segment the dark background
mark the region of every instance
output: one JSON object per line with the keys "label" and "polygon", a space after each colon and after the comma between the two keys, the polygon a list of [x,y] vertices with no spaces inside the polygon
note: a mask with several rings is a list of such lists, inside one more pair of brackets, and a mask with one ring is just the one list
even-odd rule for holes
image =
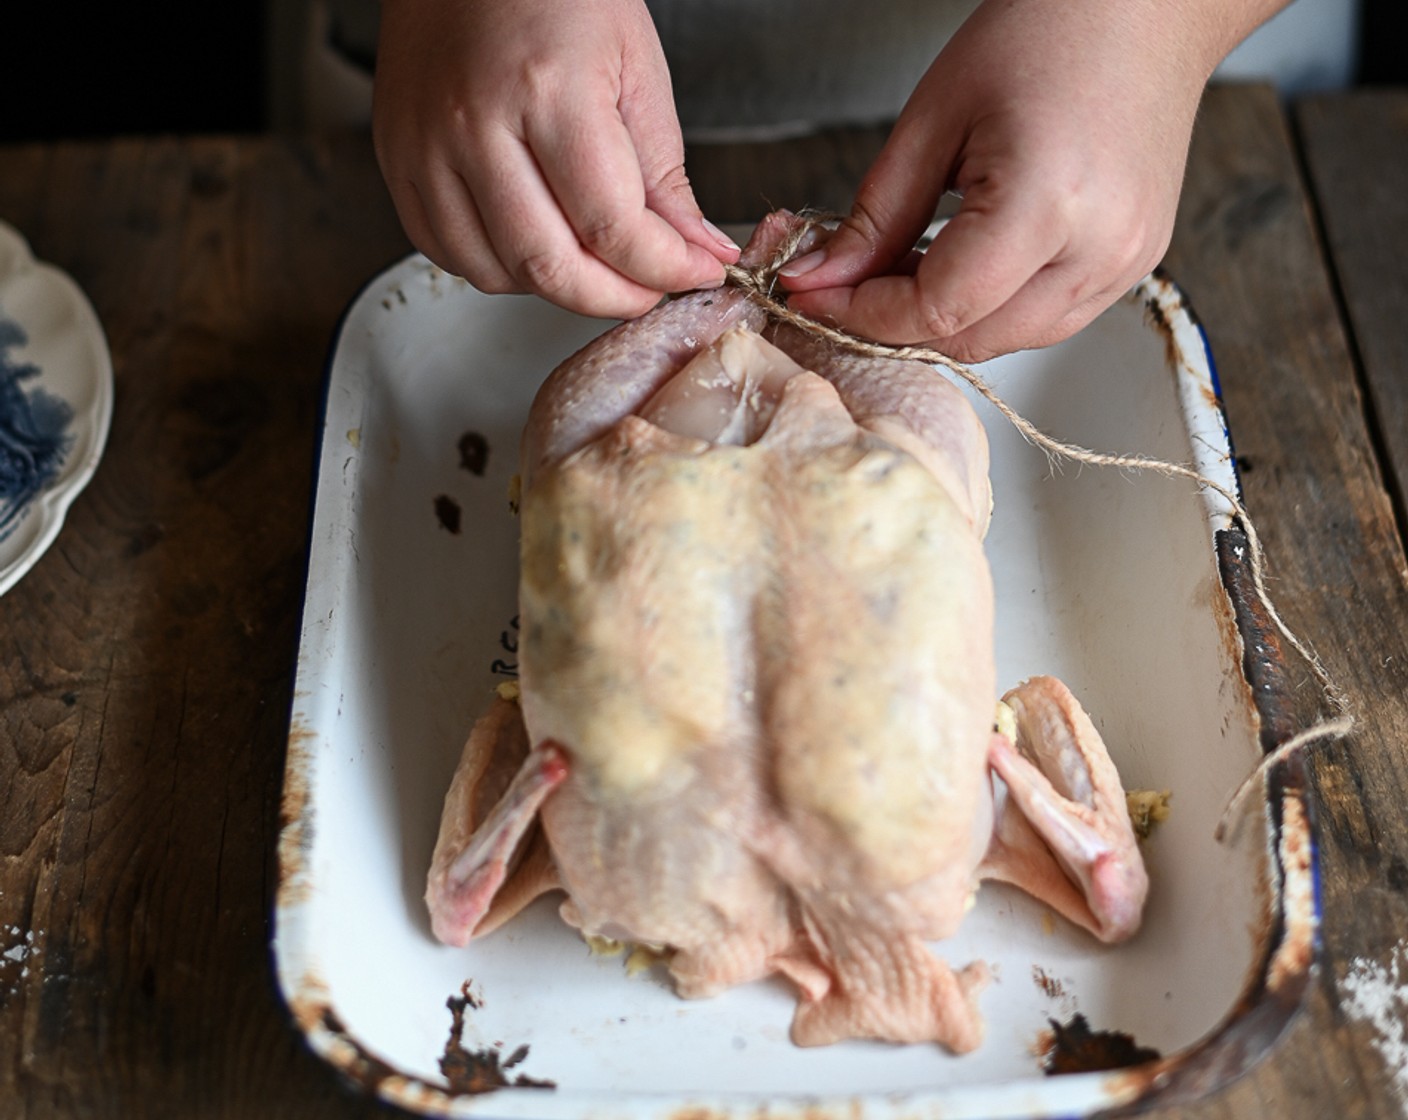
{"label": "dark background", "polygon": [[[7,54],[0,80],[0,141],[37,140],[127,134],[260,131],[270,127],[268,45],[279,0],[185,0],[141,0],[101,4],[12,0],[7,6],[2,26]],[[1359,81],[1366,84],[1408,83],[1408,62],[1401,0],[1362,0]]]}
{"label": "dark background", "polygon": [[6,0],[0,27],[6,54],[0,73],[0,140],[38,140],[123,134],[181,132],[243,132],[263,130],[267,119],[266,42],[268,15],[261,0],[101,0],[97,3],[56,0]]}
{"label": "dark background", "polygon": [[1362,84],[1379,85],[1394,84],[1399,85],[1408,84],[1408,12],[1400,0],[1362,0],[1359,39],[1359,66],[1358,81]]}

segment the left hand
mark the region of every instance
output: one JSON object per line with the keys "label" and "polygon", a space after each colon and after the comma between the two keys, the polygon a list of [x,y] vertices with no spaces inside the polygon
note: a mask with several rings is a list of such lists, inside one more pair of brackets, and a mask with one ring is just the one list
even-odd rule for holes
{"label": "left hand", "polygon": [[644,0],[382,0],[373,115],[375,150],[399,216],[413,244],[436,264],[489,293],[529,291],[580,314],[632,318],[652,308],[665,292],[719,286],[739,249],[704,220],[685,175],[683,145],[660,43]]}
{"label": "left hand", "polygon": [[[857,196],[852,213],[822,251],[791,263],[781,274],[793,308],[863,336],[895,344],[928,343],[961,360],[975,361],[1068,338],[1111,304],[1158,262],[1169,244],[1196,107],[1211,69],[1245,28],[1224,14],[1237,4],[1130,0],[1101,0],[1077,5],[1065,0],[987,0],[963,26],[920,82]],[[910,252],[946,188],[962,195],[962,206],[923,255]]]}

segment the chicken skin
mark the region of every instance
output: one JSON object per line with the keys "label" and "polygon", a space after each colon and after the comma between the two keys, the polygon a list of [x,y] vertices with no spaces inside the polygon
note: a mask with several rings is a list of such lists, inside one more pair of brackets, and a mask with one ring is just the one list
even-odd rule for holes
{"label": "chicken skin", "polygon": [[[772,326],[743,290],[689,294],[608,333],[554,371],[537,396],[523,438],[519,703],[499,699],[474,729],[448,799],[426,892],[436,936],[455,945],[496,926],[541,891],[565,890],[562,917],[584,933],[664,950],[679,995],[699,998],[778,972],[799,991],[791,1037],[806,1046],[859,1036],[972,1050],[983,1036],[975,997],[988,978],[982,961],[954,970],[927,943],[952,935],[985,877],[1014,883],[1106,941],[1136,931],[1147,883],[1116,772],[1090,720],[1060,681],[1035,677],[995,704],[992,583],[982,545],[991,506],[984,429],[959,391],[925,364],[851,356],[793,328]],[[760,225],[744,259],[766,261],[797,219],[779,212]]]}

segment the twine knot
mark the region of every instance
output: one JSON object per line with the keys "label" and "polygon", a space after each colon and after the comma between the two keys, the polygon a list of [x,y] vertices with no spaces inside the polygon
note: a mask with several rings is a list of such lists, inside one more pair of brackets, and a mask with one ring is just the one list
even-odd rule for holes
{"label": "twine knot", "polygon": [[777,274],[785,261],[750,268],[735,264],[725,265],[724,269],[727,283],[744,291],[751,295],[771,299]]}

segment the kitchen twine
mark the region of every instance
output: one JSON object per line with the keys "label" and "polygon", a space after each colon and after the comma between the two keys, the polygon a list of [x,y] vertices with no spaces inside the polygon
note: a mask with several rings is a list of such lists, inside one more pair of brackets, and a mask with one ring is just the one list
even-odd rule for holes
{"label": "kitchen twine", "polygon": [[1245,534],[1256,597],[1277,628],[1307,664],[1337,715],[1317,722],[1278,745],[1261,760],[1234,792],[1216,827],[1215,838],[1224,841],[1231,820],[1248,793],[1271,768],[1317,741],[1343,737],[1354,727],[1346,699],[1311,646],[1290,628],[1278,612],[1266,587],[1264,549],[1251,518],[1241,500],[1228,489],[1189,466],[1148,456],[1099,452],[1049,436],[1009,406],[969,366],[933,348],[922,346],[893,346],[862,339],[808,317],[792,309],[773,295],[778,271],[792,258],[806,234],[815,226],[835,219],[834,215],[806,213],[780,245],[770,261],[758,267],[725,266],[727,282],[745,291],[774,318],[861,355],[915,361],[942,366],[966,382],[994,407],[1029,442],[1042,449],[1054,469],[1057,459],[1127,470],[1152,472],[1170,478],[1186,478],[1221,495],[1233,510]]}

